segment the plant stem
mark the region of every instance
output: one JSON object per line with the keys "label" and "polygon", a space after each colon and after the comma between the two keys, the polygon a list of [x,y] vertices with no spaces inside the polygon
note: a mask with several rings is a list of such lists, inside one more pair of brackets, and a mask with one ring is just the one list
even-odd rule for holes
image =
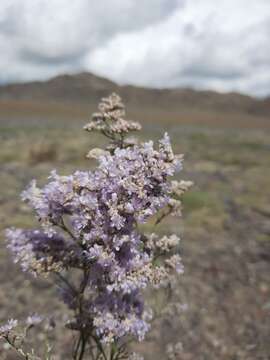
{"label": "plant stem", "polygon": [[82,360],[84,355],[85,350],[86,340],[84,336],[83,332],[82,330],[81,337],[81,350],[79,355],[78,360]]}
{"label": "plant stem", "polygon": [[8,336],[6,336],[2,338],[6,339],[5,340],[17,354],[21,357],[26,360],[29,360],[29,356],[22,351],[19,350],[19,348],[17,348],[13,342],[9,340]]}

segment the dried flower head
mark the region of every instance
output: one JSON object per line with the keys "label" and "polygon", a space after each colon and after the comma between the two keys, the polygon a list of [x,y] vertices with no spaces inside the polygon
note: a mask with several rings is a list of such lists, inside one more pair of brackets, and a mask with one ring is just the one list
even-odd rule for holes
{"label": "dried flower head", "polygon": [[[92,120],[83,128],[88,131],[96,131],[101,133],[110,139],[112,142],[111,146],[114,149],[119,145],[123,146],[124,144],[123,138],[131,131],[136,131],[141,130],[141,125],[137,122],[125,119],[125,107],[121,99],[117,94],[113,93],[107,98],[103,98],[101,102],[98,107],[99,112],[92,114]],[[125,145],[130,146],[129,142],[126,142]]]}

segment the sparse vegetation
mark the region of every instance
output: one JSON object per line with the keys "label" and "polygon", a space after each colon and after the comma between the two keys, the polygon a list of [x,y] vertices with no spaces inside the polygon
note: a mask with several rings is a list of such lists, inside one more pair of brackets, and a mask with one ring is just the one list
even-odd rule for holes
{"label": "sparse vegetation", "polygon": [[[182,342],[183,350],[180,359],[187,360],[204,358],[213,360],[220,359],[267,359],[270,353],[269,340],[269,279],[270,263],[268,255],[270,251],[269,212],[269,192],[270,164],[269,151],[270,135],[267,129],[260,129],[260,122],[253,124],[253,129],[245,129],[244,125],[238,126],[237,122],[215,127],[215,122],[207,122],[203,127],[192,120],[193,125],[188,125],[189,116],[184,123],[165,114],[160,116],[152,123],[149,117],[144,126],[144,138],[159,138],[168,126],[176,152],[186,153],[184,177],[192,180],[197,184],[184,201],[184,223],[171,219],[160,225],[160,231],[165,234],[169,231],[184,234],[182,246],[186,271],[178,286],[183,304],[187,303],[189,307],[172,321],[160,321],[155,324],[146,344],[140,345],[137,350],[144,353],[146,359],[152,359],[153,350],[160,353],[160,360],[164,359],[163,353],[166,342]],[[87,153],[89,147],[97,147],[104,142],[100,137],[91,138],[78,130],[85,122],[86,111],[75,119],[69,119],[69,113],[64,111],[57,122],[51,111],[42,115],[34,121],[32,117],[8,114],[8,122],[2,112],[0,122],[1,151],[0,156],[0,207],[0,225],[2,230],[8,226],[28,227],[33,225],[31,214],[25,205],[18,203],[18,194],[34,177],[42,184],[49,171],[56,168],[64,175],[72,172],[78,167],[88,169],[90,160],[81,158],[81,153]],[[1,289],[0,296],[0,315],[3,322],[12,316],[22,318],[26,316],[30,303],[33,310],[45,315],[55,312],[61,315],[63,308],[55,300],[55,290],[46,282],[39,282],[26,275],[22,275],[16,266],[12,264],[5,248],[4,235],[1,231],[0,274]],[[34,167],[29,164],[28,155],[32,145],[41,141],[56,144],[58,157],[53,161],[36,163]],[[55,351],[63,352],[69,343],[68,335]],[[11,355],[0,354],[1,359],[11,359]],[[134,112],[134,120],[140,120],[139,116]],[[54,337],[58,340],[59,332],[55,331]],[[42,297],[36,296],[37,291]]]}

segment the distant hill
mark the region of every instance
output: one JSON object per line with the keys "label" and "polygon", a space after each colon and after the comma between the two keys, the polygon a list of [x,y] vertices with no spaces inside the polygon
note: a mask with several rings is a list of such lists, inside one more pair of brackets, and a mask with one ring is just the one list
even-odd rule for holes
{"label": "distant hill", "polygon": [[45,106],[57,104],[71,108],[80,106],[90,108],[96,106],[100,98],[114,91],[121,95],[131,112],[140,112],[171,116],[175,118],[184,116],[188,118],[190,114],[196,118],[200,116],[212,118],[211,122],[218,121],[218,117],[222,115],[223,119],[227,115],[250,119],[263,117],[266,122],[270,116],[270,98],[262,99],[258,99],[248,96],[235,93],[227,93],[225,94],[212,91],[199,91],[185,88],[169,89],[155,89],[132,86],[121,86],[104,78],[99,77],[87,72],[83,72],[75,75],[61,75],[53,78],[47,81],[37,81],[25,83],[0,86],[0,111],[2,106],[15,106],[17,104],[32,104],[39,104]]}
{"label": "distant hill", "polygon": [[0,86],[0,100],[22,100],[59,102],[96,103],[102,97],[113,91],[119,93],[125,100],[129,104],[135,106],[156,107],[168,110],[186,109],[213,110],[225,112],[236,112],[266,116],[270,116],[270,98],[263,100],[253,98],[249,96],[233,93],[222,94],[212,91],[198,91],[190,89],[154,89],[131,86],[121,86],[104,78],[98,77],[90,73],[81,73],[74,75],[61,75],[44,82],[40,81]]}

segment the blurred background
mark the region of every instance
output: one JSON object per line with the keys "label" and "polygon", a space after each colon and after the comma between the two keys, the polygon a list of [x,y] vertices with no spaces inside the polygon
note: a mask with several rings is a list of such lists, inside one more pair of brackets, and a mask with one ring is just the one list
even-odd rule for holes
{"label": "blurred background", "polygon": [[49,172],[56,168],[62,175],[94,165],[84,158],[89,148],[103,145],[103,140],[82,130],[101,98],[115,91],[122,97],[127,107],[127,117],[141,122],[143,129],[141,139],[159,139],[166,130],[170,134],[176,152],[185,154],[185,167],[181,174],[182,178],[194,181],[195,186],[184,196],[183,220],[170,219],[159,228],[161,233],[176,232],[182,237],[182,251],[185,273],[179,280],[178,286],[185,309],[172,323],[162,323],[140,347],[147,359],[164,359],[163,352],[167,341],[181,341],[183,345],[181,360],[270,359],[270,280],[270,189],[270,0],[149,0],[145,1],[125,0],[95,1],[80,0],[68,2],[63,0],[1,0],[0,9],[0,246],[0,320],[20,316],[32,312],[49,313],[62,310],[55,297],[55,290],[49,281],[39,281],[21,272],[18,266],[14,265],[5,246],[3,229],[10,226],[33,227],[33,215],[20,200],[19,194],[34,177],[43,185]]}

